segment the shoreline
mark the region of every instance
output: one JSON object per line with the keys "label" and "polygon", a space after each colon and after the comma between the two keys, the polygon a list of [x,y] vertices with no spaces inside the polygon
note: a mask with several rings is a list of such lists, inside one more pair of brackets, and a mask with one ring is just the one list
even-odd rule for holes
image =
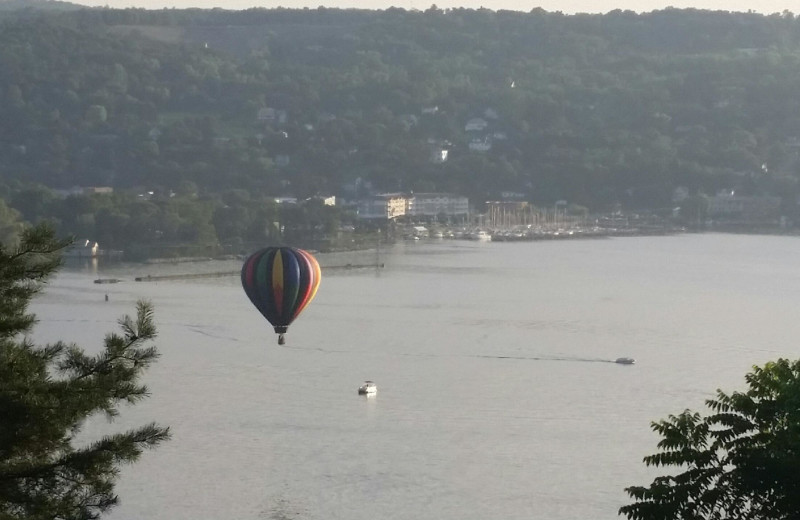
{"label": "shoreline", "polygon": [[[524,242],[578,240],[593,240],[615,238],[669,236],[684,234],[731,234],[794,237],[800,237],[800,230],[785,230],[727,227],[696,229],[679,227],[669,228],[570,228],[546,230],[539,229],[526,232],[506,230],[489,231],[492,242]],[[156,257],[138,261],[128,261],[101,256],[93,257],[64,257],[64,263],[69,264],[76,262],[99,261],[103,263],[139,265],[143,267],[168,266],[182,264],[196,264],[225,261],[242,261],[247,258],[247,254],[224,254],[216,256]],[[412,240],[428,243],[439,243],[451,241],[477,241],[468,237],[466,231],[461,231],[459,236],[437,237],[419,237],[409,236],[381,242],[379,246],[362,244],[352,248],[344,248],[327,251],[311,251],[320,257],[365,253],[373,253],[381,248]],[[324,269],[376,268],[376,263],[348,261],[338,265],[322,265]],[[142,278],[157,278],[153,275],[146,275]]]}

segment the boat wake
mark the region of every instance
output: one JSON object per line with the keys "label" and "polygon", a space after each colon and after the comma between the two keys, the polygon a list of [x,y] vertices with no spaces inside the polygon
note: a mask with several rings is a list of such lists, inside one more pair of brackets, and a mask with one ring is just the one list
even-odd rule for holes
{"label": "boat wake", "polygon": [[[635,363],[634,358],[623,357],[614,359],[600,358],[590,358],[563,356],[521,356],[505,355],[463,354],[454,356],[426,353],[397,352],[392,355],[407,357],[441,358],[446,357],[465,357],[487,359],[531,361],[556,361],[571,362],[604,363],[630,365]],[[291,345],[287,344],[282,347],[288,350],[309,351],[315,351],[328,354],[367,354],[382,355],[379,353],[373,352],[366,350],[356,350],[334,349],[319,347],[311,347]]]}
{"label": "boat wake", "polygon": [[348,354],[357,354],[368,353],[365,351],[343,350],[321,348],[323,347],[308,347],[298,346],[287,344],[285,344],[281,347],[287,350],[308,351],[313,351],[325,353]]}
{"label": "boat wake", "polygon": [[211,333],[205,330],[199,326],[187,326],[188,330],[199,334],[205,336],[217,339],[220,339],[237,342],[240,342],[241,340],[235,337],[229,336],[225,336]]}
{"label": "boat wake", "polygon": [[608,363],[617,363],[617,360],[612,360],[600,358],[587,358],[558,356],[514,356],[492,355],[476,355],[477,358],[494,359],[526,360],[535,361],[556,361],[579,362]]}

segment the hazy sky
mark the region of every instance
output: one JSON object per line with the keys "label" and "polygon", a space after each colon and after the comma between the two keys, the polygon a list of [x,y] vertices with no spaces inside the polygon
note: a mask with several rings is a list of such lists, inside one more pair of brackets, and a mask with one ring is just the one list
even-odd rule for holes
{"label": "hazy sky", "polygon": [[333,8],[385,9],[391,6],[423,10],[435,3],[440,8],[456,7],[475,8],[485,7],[494,10],[504,10],[529,11],[534,8],[539,7],[551,12],[559,11],[569,14],[578,12],[591,13],[605,13],[615,9],[630,10],[637,12],[647,12],[668,7],[747,12],[751,10],[763,14],[780,13],[787,10],[798,13],[798,0],[597,0],[536,0],[532,1],[520,0],[444,0],[440,1],[424,0],[340,0],[336,1],[304,0],[72,0],[76,3],[94,6],[106,6],[114,8],[139,7],[150,9],[199,7],[204,8],[244,9],[254,7],[272,8],[276,7],[299,8],[307,7],[315,8],[321,5]]}

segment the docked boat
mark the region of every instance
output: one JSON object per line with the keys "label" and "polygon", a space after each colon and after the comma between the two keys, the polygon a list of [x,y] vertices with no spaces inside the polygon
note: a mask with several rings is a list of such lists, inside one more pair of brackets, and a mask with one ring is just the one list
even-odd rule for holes
{"label": "docked boat", "polygon": [[377,392],[377,387],[374,382],[368,380],[364,382],[365,383],[358,388],[358,395],[375,395]]}
{"label": "docked boat", "polygon": [[491,241],[492,239],[491,234],[483,230],[478,230],[468,234],[468,238],[472,240],[483,241]]}
{"label": "docked boat", "polygon": [[628,357],[620,357],[615,360],[615,363],[619,364],[630,365],[635,364],[635,359]]}

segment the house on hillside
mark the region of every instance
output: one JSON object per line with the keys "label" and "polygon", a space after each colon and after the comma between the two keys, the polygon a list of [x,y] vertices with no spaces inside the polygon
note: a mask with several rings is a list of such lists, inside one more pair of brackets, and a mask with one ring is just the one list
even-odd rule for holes
{"label": "house on hillside", "polygon": [[491,150],[492,146],[491,140],[487,138],[475,138],[470,142],[468,146],[471,151],[480,152],[482,153]]}
{"label": "house on hillside", "polygon": [[488,126],[488,122],[481,118],[474,118],[467,121],[465,127],[465,131],[470,132],[479,132],[484,130]]}
{"label": "house on hillside", "polygon": [[440,164],[446,162],[448,158],[449,150],[442,148],[435,148],[431,153],[430,160],[435,164]]}
{"label": "house on hillside", "polygon": [[257,119],[262,122],[283,124],[287,122],[288,116],[286,110],[276,109],[269,107],[262,107],[257,112]]}

